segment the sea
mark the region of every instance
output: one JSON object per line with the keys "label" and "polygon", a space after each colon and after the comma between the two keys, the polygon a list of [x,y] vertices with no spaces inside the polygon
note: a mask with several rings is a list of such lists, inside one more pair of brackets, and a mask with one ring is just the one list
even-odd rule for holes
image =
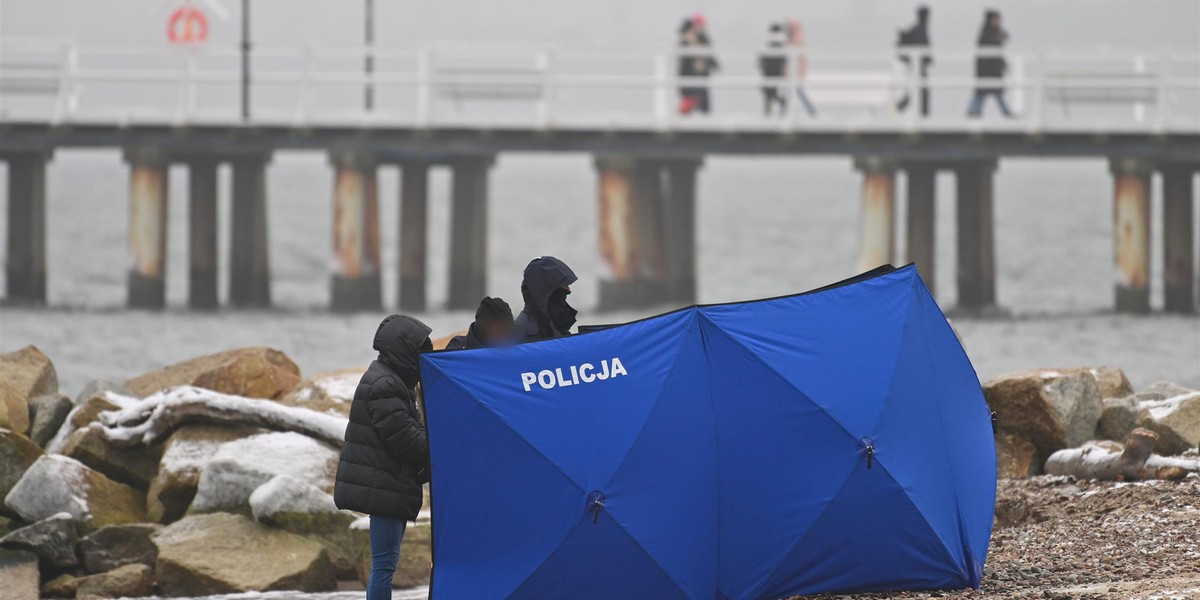
{"label": "sea", "polygon": [[[241,346],[264,345],[281,349],[296,361],[304,373],[366,365],[374,356],[370,343],[377,323],[390,310],[344,315],[328,311],[332,236],[332,173],[325,156],[309,152],[277,153],[268,171],[270,261],[274,309],[193,312],[186,309],[186,170],[171,170],[166,311],[126,310],[128,172],[117,151],[63,150],[50,165],[48,181],[48,307],[0,306],[0,352],[35,344],[54,360],[63,393],[74,395],[92,378],[117,381],[187,358]],[[1111,184],[1106,161],[1004,159],[997,172],[995,198],[999,310],[983,315],[958,314],[954,286],[954,181],[950,173],[938,176],[936,273],[937,300],[948,312],[982,381],[1019,369],[1118,366],[1138,389],[1161,379],[1200,389],[1200,318],[1195,316],[1115,314]],[[847,158],[711,157],[701,167],[698,190],[698,301],[705,303],[743,300],[804,291],[857,273],[861,179]],[[581,310],[580,323],[618,322],[676,308],[671,305],[605,315],[596,311],[598,275],[596,179],[590,156],[516,154],[500,156],[490,176],[487,291],[519,307],[521,270],[530,258],[550,253],[567,261],[580,276],[570,300]],[[429,286],[431,309],[420,315],[440,337],[466,328],[472,314],[445,310],[449,229],[449,174],[437,168],[431,177]],[[384,168],[380,173],[384,306],[396,306],[399,172]],[[1161,218],[1152,223],[1152,304],[1161,307]],[[228,266],[228,171],[221,170],[221,262]],[[1154,215],[1160,214],[1159,181],[1155,181]],[[898,227],[903,227],[903,199],[898,208]]]}

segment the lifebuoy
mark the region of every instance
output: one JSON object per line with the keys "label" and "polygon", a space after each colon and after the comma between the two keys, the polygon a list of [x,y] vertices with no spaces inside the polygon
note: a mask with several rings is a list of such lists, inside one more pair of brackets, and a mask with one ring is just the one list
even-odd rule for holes
{"label": "lifebuoy", "polygon": [[175,10],[169,17],[167,31],[169,42],[177,44],[191,44],[202,43],[207,39],[208,31],[208,20],[204,13],[197,8],[190,6],[184,6]]}

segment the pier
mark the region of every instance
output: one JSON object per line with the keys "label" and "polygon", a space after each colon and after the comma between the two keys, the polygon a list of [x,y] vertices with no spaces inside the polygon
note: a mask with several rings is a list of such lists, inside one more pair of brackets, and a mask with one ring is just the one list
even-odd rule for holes
{"label": "pier", "polygon": [[[994,177],[1006,158],[1105,158],[1111,167],[1112,198],[1093,198],[1092,209],[1113,211],[1114,308],[1122,312],[1148,313],[1151,287],[1162,284],[1167,312],[1197,311],[1195,180],[1200,170],[1200,59],[1151,49],[1136,55],[1036,54],[1007,56],[1018,75],[1004,81],[1022,116],[1011,120],[969,120],[956,105],[978,82],[954,69],[974,56],[938,56],[940,75],[926,80],[936,100],[955,107],[931,118],[893,111],[894,98],[918,83],[892,70],[893,56],[868,57],[840,64],[811,56],[812,75],[774,83],[806,89],[823,115],[813,120],[798,110],[781,119],[757,113],[760,78],[749,67],[755,48],[722,59],[730,73],[701,82],[712,88],[717,106],[712,116],[675,115],[675,89],[686,82],[673,75],[674,51],[435,47],[412,49],[295,47],[263,50],[274,66],[253,71],[260,87],[248,118],[240,117],[232,48],[180,53],[156,60],[150,49],[25,44],[0,51],[0,157],[8,166],[6,301],[36,304],[46,302],[46,167],[60,148],[122,149],[130,180],[128,306],[156,310],[165,306],[168,170],[185,164],[188,175],[188,307],[199,310],[218,309],[217,279],[227,276],[232,307],[267,307],[271,302],[266,173],[277,150],[323,152],[335,176],[330,196],[330,307],[336,311],[382,310],[380,227],[399,227],[398,309],[426,311],[429,202],[449,201],[451,218],[448,309],[472,308],[487,291],[489,175],[499,154],[526,152],[585,153],[595,158],[600,302],[602,310],[695,302],[697,174],[711,155],[844,156],[862,178],[860,203],[860,268],[913,261],[936,294],[934,274],[937,173],[950,171],[955,177],[956,279],[960,308],[977,311],[997,304]],[[217,231],[218,167],[232,167],[230,232]],[[399,198],[381,198],[376,181],[380,167],[400,170]],[[431,199],[428,171],[444,168],[452,173],[449,199]],[[1151,269],[1151,221],[1162,219],[1163,268]],[[338,94],[366,87],[374,91],[371,109],[338,100]],[[366,55],[378,61],[370,74],[330,65]],[[399,224],[379,223],[382,202],[399,203]],[[230,236],[230,264],[217,264],[219,235]],[[1151,214],[1153,189],[1162,189],[1161,215]],[[897,236],[905,235],[907,256],[897,256]],[[1162,271],[1162,282],[1151,282],[1151,271]],[[906,223],[896,223],[902,200]]]}

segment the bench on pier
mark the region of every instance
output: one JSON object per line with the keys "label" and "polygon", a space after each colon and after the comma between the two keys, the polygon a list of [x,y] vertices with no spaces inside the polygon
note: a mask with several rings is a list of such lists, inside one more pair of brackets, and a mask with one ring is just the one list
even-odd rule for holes
{"label": "bench on pier", "polygon": [[1110,72],[1061,71],[1044,74],[1044,102],[1061,104],[1064,116],[1068,116],[1071,105],[1123,105],[1132,106],[1139,111],[1158,102],[1160,93],[1158,77],[1153,74],[1138,72]]}

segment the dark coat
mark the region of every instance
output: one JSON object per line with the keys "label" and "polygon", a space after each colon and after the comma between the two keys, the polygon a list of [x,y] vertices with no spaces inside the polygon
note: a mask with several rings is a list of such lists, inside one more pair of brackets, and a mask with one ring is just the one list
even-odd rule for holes
{"label": "dark coat", "polygon": [[[526,267],[522,284],[522,292],[525,304],[522,311],[515,320],[514,326],[516,341],[521,343],[570,335],[568,331],[555,326],[552,322],[549,311],[550,298],[558,290],[575,282],[578,278],[570,268],[560,260],[551,256],[543,256],[535,259]],[[573,311],[567,304],[566,309]]]}
{"label": "dark coat", "polygon": [[[909,52],[924,49],[928,50],[931,43],[928,31],[928,21],[920,18],[912,27],[899,33],[897,45],[900,50],[909,51],[900,54],[900,60],[907,64],[911,62]],[[933,62],[931,55],[927,53],[921,57],[921,68],[920,73],[923,77],[928,74],[928,68]]]}
{"label": "dark coat", "polygon": [[413,389],[420,380],[418,357],[421,350],[428,348],[429,327],[412,317],[393,315],[382,321],[375,336],[374,347],[380,355],[367,369],[355,390],[336,478],[334,496],[338,508],[411,521],[416,519],[423,502],[422,484],[428,480],[429,452],[425,428],[421,421]]}
{"label": "dark coat", "polygon": [[454,336],[448,343],[446,347],[447,350],[456,350],[482,347],[485,345],[476,333],[477,324],[473,322],[465,335]]}
{"label": "dark coat", "polygon": [[[1008,39],[1008,33],[1002,29],[985,24],[980,34],[978,41],[979,48],[988,52],[991,56],[977,56],[975,63],[975,73],[978,78],[999,78],[1004,77],[1007,71],[1007,64],[1004,57],[995,55]],[[979,91],[1002,91],[1002,86],[992,84],[978,87]]]}
{"label": "dark coat", "polygon": [[776,78],[784,76],[786,71],[788,59],[786,52],[781,44],[772,43],[768,46],[768,50],[759,56],[759,67],[761,74],[765,77]]}

